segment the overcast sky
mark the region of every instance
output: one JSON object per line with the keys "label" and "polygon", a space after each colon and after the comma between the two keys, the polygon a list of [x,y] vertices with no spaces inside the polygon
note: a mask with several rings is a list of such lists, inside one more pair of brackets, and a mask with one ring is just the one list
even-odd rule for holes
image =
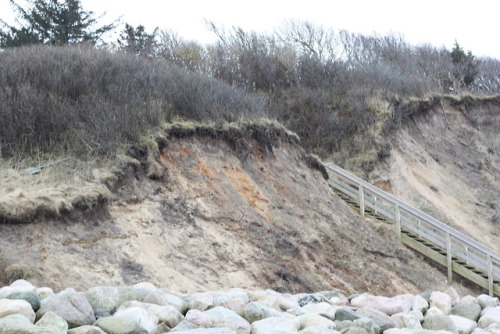
{"label": "overcast sky", "polygon": [[[183,37],[204,43],[212,41],[216,38],[207,28],[204,20],[207,19],[229,28],[236,26],[260,32],[271,32],[285,21],[291,19],[305,20],[338,30],[369,34],[376,33],[381,34],[400,33],[412,44],[429,43],[437,47],[444,46],[450,50],[456,39],[462,47],[478,56],[488,56],[500,59],[500,0],[421,0],[417,1],[401,0],[252,0],[241,1],[237,0],[82,0],[84,9],[93,11],[97,14],[106,12],[103,24],[121,16],[123,21],[135,26],[141,24],[151,31],[156,27],[173,30]],[[0,18],[12,22],[13,14],[8,0],[0,0]]]}

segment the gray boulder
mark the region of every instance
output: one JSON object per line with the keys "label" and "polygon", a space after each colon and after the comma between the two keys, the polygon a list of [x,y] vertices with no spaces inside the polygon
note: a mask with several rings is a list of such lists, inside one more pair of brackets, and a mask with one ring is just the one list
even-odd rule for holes
{"label": "gray boulder", "polygon": [[180,313],[184,314],[187,312],[188,306],[186,302],[178,296],[174,295],[162,290],[163,289],[159,289],[149,293],[143,300],[146,303],[154,304],[164,306],[172,306],[176,308]]}
{"label": "gray boulder", "polygon": [[487,307],[482,311],[481,316],[478,322],[478,326],[481,328],[485,328],[491,325],[492,324],[500,324],[500,307]]}
{"label": "gray boulder", "polygon": [[237,333],[233,330],[229,328],[199,328],[197,329],[192,329],[179,331],[175,331],[176,334],[235,334]]}
{"label": "gray boulder", "polygon": [[463,317],[474,321],[477,322],[480,316],[482,310],[480,305],[476,303],[468,303],[460,302],[452,307],[451,314],[454,315]]}
{"label": "gray boulder", "polygon": [[92,308],[96,311],[112,313],[116,310],[119,305],[119,291],[117,287],[103,286],[98,286],[88,289],[85,293],[85,295]]}
{"label": "gray boulder", "polygon": [[174,307],[169,305],[165,306],[135,301],[127,301],[121,305],[118,309],[118,311],[134,307],[139,307],[145,310],[149,313],[157,317],[158,321],[165,324],[169,326],[169,328],[173,328],[179,324],[185,317]]}
{"label": "gray boulder", "polygon": [[470,319],[455,315],[449,315],[450,318],[454,323],[457,329],[459,334],[470,334],[476,327],[477,329],[477,324],[475,321],[471,320]]}
{"label": "gray boulder", "polygon": [[50,328],[44,328],[36,326],[30,322],[27,318],[18,314],[10,315],[0,318],[0,334],[54,334]]}
{"label": "gray boulder", "polygon": [[369,307],[380,311],[390,316],[394,314],[407,311],[408,306],[406,300],[389,298],[382,296],[360,295],[351,299],[351,306],[359,308],[365,307]]}
{"label": "gray boulder", "polygon": [[76,292],[74,289],[67,289],[59,293],[48,297],[42,300],[40,308],[36,313],[37,319],[40,319],[45,313],[49,311],[53,312],[66,320],[70,328],[86,325],[91,325],[96,320],[92,307],[83,293]]}
{"label": "gray boulder", "polygon": [[209,328],[224,327],[231,328],[239,334],[246,334],[250,332],[250,326],[249,322],[240,316],[234,311],[218,306],[203,312],[198,310],[189,310],[186,315],[185,319],[201,327]]}
{"label": "gray boulder", "polygon": [[417,329],[422,329],[422,326],[420,321],[414,314],[406,313],[398,313],[391,316],[391,318],[397,323],[396,327],[412,329],[419,330]]}
{"label": "gray boulder", "polygon": [[70,334],[106,334],[103,330],[96,326],[84,325],[86,326],[82,326],[71,329],[69,329],[67,333]]}
{"label": "gray boulder", "polygon": [[8,315],[16,314],[20,314],[24,316],[33,324],[35,320],[35,313],[31,306],[28,302],[24,300],[20,300],[0,299],[0,318],[4,317]]}
{"label": "gray boulder", "polygon": [[247,320],[250,323],[270,317],[282,317],[282,313],[277,310],[268,306],[261,304],[257,302],[249,302],[245,307],[243,311],[243,318]]}
{"label": "gray boulder", "polygon": [[371,319],[374,323],[380,327],[380,330],[384,331],[388,329],[398,327],[398,323],[393,319],[386,314],[377,310],[370,308],[362,308],[358,310],[357,309],[356,313]]}
{"label": "gray boulder", "polygon": [[363,333],[368,334],[380,334],[380,329],[371,319],[367,318],[362,318],[352,321],[347,320],[343,321],[336,321],[336,329],[342,333],[361,334]]}
{"label": "gray boulder", "polygon": [[337,321],[344,321],[348,320],[349,321],[353,321],[358,319],[365,318],[362,315],[346,307],[342,307],[338,309],[337,309],[335,313],[335,317],[334,320]]}
{"label": "gray boulder", "polygon": [[138,307],[132,307],[128,308],[122,309],[114,313],[113,317],[120,317],[129,319],[134,321],[139,324],[139,326],[148,332],[152,332],[156,327],[158,323],[158,318],[153,315],[148,313],[145,309]]}
{"label": "gray boulder", "polygon": [[54,313],[50,311],[47,311],[42,317],[35,325],[41,327],[46,328],[51,330],[53,334],[66,334],[68,330],[68,323],[61,317]]}
{"label": "gray boulder", "polygon": [[430,308],[434,307],[440,310],[443,314],[447,315],[451,314],[452,301],[451,297],[447,294],[440,292],[436,291],[431,294],[429,301]]}
{"label": "gray boulder", "polygon": [[113,314],[121,304],[127,301],[143,301],[150,292],[147,288],[143,288],[139,284],[137,287],[119,286],[121,287],[102,286],[92,287],[85,292],[85,295],[95,311],[104,312],[104,314],[109,313]]}
{"label": "gray boulder", "polygon": [[336,329],[336,327],[335,322],[325,317],[315,314],[306,314],[300,316],[295,319],[298,322],[299,326],[299,330],[301,330],[305,329],[309,327],[319,327],[329,329]]}
{"label": "gray boulder", "polygon": [[498,298],[488,296],[488,295],[483,294],[479,296],[478,295],[477,299],[482,309],[486,308],[487,307],[495,307],[499,306],[498,302]]}
{"label": "gray boulder", "polygon": [[[338,310],[343,307],[340,306],[336,306],[332,305],[327,302],[323,302],[321,303],[314,303],[306,305],[300,309],[308,313],[311,313],[320,315],[326,317],[331,320],[335,320],[337,310]],[[301,315],[297,312],[293,313],[296,315]],[[290,310],[286,311],[290,313]]]}
{"label": "gray boulder", "polygon": [[118,317],[112,316],[114,317],[99,318],[93,325],[98,327],[108,334],[149,334],[144,328],[140,327],[138,323],[134,320],[123,317]]}
{"label": "gray boulder", "polygon": [[428,312],[425,316],[423,321],[422,326],[425,329],[436,331],[440,330],[444,330],[450,332],[454,334],[459,334],[456,326],[452,319],[448,316],[444,314],[437,312]]}
{"label": "gray boulder", "polygon": [[40,305],[40,298],[37,293],[36,288],[28,286],[10,286],[6,287],[0,288],[0,299],[24,300],[27,301],[35,312],[39,309]]}
{"label": "gray boulder", "polygon": [[286,334],[297,333],[298,329],[298,323],[292,319],[281,317],[269,317],[252,323],[251,328],[251,334]]}

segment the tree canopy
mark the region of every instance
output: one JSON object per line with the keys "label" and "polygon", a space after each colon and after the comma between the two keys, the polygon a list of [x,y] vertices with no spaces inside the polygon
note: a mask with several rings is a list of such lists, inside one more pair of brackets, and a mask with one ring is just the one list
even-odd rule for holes
{"label": "tree canopy", "polygon": [[94,11],[88,11],[83,9],[80,0],[66,0],[62,2],[55,0],[27,0],[28,6],[24,7],[13,0],[9,1],[17,13],[17,25],[9,25],[3,21],[0,21],[3,26],[0,31],[0,46],[5,47],[13,47],[34,44],[45,44],[60,45],[75,44],[84,42],[95,43],[100,39],[103,34],[115,28],[116,21],[106,25],[97,26],[97,20],[101,17],[96,17]]}

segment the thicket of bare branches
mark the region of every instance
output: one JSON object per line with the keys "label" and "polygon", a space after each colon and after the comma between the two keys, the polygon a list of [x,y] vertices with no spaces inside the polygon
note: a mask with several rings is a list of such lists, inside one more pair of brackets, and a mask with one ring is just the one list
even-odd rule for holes
{"label": "thicket of bare branches", "polygon": [[[141,27],[126,26],[121,39],[112,51],[96,50],[89,47],[57,48],[23,48],[0,53],[0,86],[0,117],[10,120],[0,125],[4,151],[12,150],[15,145],[27,150],[35,143],[46,146],[77,134],[80,149],[95,152],[105,151],[116,142],[115,138],[135,139],[142,130],[174,115],[199,120],[233,120],[240,117],[267,116],[277,119],[299,135],[305,147],[323,157],[345,148],[344,143],[372,126],[380,116],[373,99],[389,102],[412,97],[465,92],[480,94],[500,93],[500,60],[488,58],[476,59],[470,52],[466,54],[457,43],[454,50],[462,57],[452,57],[452,51],[427,45],[411,45],[398,35],[370,36],[328,29],[308,22],[290,21],[274,33],[263,34],[236,28],[226,29],[208,21],[209,28],[218,38],[218,42],[208,45],[185,40],[173,31],[155,31],[148,33]],[[100,135],[87,138],[80,133],[93,133],[85,127],[99,129]],[[114,119],[120,127],[108,129]],[[474,65],[473,71],[465,71],[470,64]],[[65,109],[64,123],[59,113]],[[46,130],[56,135],[41,134]],[[376,140],[367,138],[373,144]]]}

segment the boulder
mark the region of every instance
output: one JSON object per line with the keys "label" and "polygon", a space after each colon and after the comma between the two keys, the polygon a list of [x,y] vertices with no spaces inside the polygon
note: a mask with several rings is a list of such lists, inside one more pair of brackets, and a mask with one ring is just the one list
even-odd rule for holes
{"label": "boulder", "polygon": [[415,310],[416,311],[411,311],[407,313],[410,315],[416,316],[415,317],[418,321],[423,322],[424,318],[424,314],[422,312]]}
{"label": "boulder", "polygon": [[300,307],[298,301],[292,296],[287,294],[283,296],[274,294],[268,294],[255,300],[261,304],[266,305],[280,311],[285,311],[292,308]]}
{"label": "boulder", "polygon": [[221,306],[234,311],[242,317],[245,306],[249,303],[249,299],[248,295],[244,290],[240,289],[234,289],[229,291],[226,295],[217,297],[214,300],[214,306]]}
{"label": "boulder", "polygon": [[132,307],[128,308],[122,309],[113,314],[113,317],[120,317],[129,319],[134,321],[139,324],[139,326],[147,332],[152,332],[156,327],[158,323],[158,318],[154,315],[149,313],[144,309],[140,307]]}
{"label": "boulder", "polygon": [[295,319],[298,323],[299,330],[301,330],[312,326],[316,327],[320,327],[333,330],[337,328],[335,324],[332,320],[328,319],[325,317],[315,314],[306,314],[300,316]]}
{"label": "boulder", "polygon": [[310,326],[300,331],[299,332],[299,333],[304,334],[341,334],[341,333],[335,330],[330,329],[319,326],[313,325],[314,326]]}
{"label": "boulder", "polygon": [[172,306],[176,308],[180,313],[185,314],[188,308],[187,304],[184,300],[177,296],[162,290],[163,289],[159,289],[149,293],[144,299],[143,302],[165,306]]}
{"label": "boulder", "polygon": [[251,328],[251,334],[286,334],[297,333],[298,327],[297,321],[283,317],[269,317],[252,323]]}
{"label": "boulder", "polygon": [[469,334],[477,327],[477,323],[474,321],[467,318],[455,315],[451,315],[448,317],[452,320],[455,325],[457,329],[459,334]]}
{"label": "boulder", "polygon": [[143,328],[135,321],[125,317],[121,317],[114,316],[110,317],[100,318],[93,325],[98,327],[108,334],[148,334],[148,332]]}
{"label": "boulder", "polygon": [[423,313],[425,313],[429,307],[429,303],[424,298],[419,295],[416,295],[412,306],[412,310],[417,310]]}
{"label": "boulder", "polygon": [[307,313],[317,314],[326,317],[331,320],[335,320],[336,311],[342,307],[337,306],[333,306],[330,304],[326,302],[321,302],[323,303],[314,303],[308,304],[299,309],[301,309]]}
{"label": "boulder", "polygon": [[115,312],[119,305],[119,292],[117,287],[105,286],[97,286],[89,289],[85,292],[85,296],[92,307],[95,310],[112,313]]}
{"label": "boulder", "polygon": [[474,303],[479,305],[479,302],[476,297],[474,297],[470,295],[465,295],[467,296],[462,297],[460,302],[463,303]]}
{"label": "boulder", "polygon": [[476,322],[477,322],[480,316],[482,310],[480,305],[477,303],[466,303],[462,300],[461,302],[457,304],[452,307],[451,314],[454,315],[462,317],[467,318]]}
{"label": "boulder", "polygon": [[[454,334],[458,334],[457,328],[455,324],[449,316],[439,312],[430,312],[428,311],[424,318],[422,325],[423,328],[435,331],[442,330],[450,332]],[[431,303],[432,306],[432,301]],[[432,296],[431,299],[432,300]]]}
{"label": "boulder", "polygon": [[68,330],[68,323],[61,317],[54,313],[50,311],[48,311],[43,315],[41,319],[37,321],[35,325],[41,327],[51,330],[53,334],[66,334]]}
{"label": "boulder", "polygon": [[191,310],[195,310],[204,311],[214,307],[214,301],[216,297],[224,296],[224,292],[219,292],[206,292],[193,294],[184,296],[182,299],[187,305],[187,309]]}
{"label": "boulder", "polygon": [[322,299],[332,305],[341,306],[345,306],[349,305],[349,301],[347,297],[341,293],[340,293],[336,291],[323,291],[313,294],[316,296]]}
{"label": "boulder", "polygon": [[96,320],[92,307],[83,293],[76,292],[75,290],[70,288],[41,300],[41,304],[40,308],[36,313],[37,319],[40,319],[46,312],[50,311],[55,313],[67,321],[69,328],[79,327],[85,325],[91,325]]}
{"label": "boulder", "polygon": [[182,320],[175,328],[172,328],[171,332],[184,331],[194,329],[203,328],[198,325],[186,320]]}
{"label": "boulder", "polygon": [[139,289],[148,291],[149,293],[157,290],[157,288],[154,284],[147,282],[141,282],[132,286],[133,289]]}
{"label": "boulder", "polygon": [[235,334],[237,333],[233,330],[229,328],[200,328],[198,329],[192,329],[177,331],[170,331],[178,334]]}
{"label": "boulder", "polygon": [[84,326],[82,326],[71,329],[68,330],[67,334],[106,334],[103,330],[96,326],[86,325]]}
{"label": "boulder", "polygon": [[371,319],[367,318],[362,318],[352,321],[348,321],[350,320],[336,322],[337,330],[344,334],[344,333],[359,334],[380,334],[380,329]]}
{"label": "boulder", "polygon": [[53,290],[49,287],[41,287],[36,289],[36,292],[40,299],[43,299],[47,297],[55,294]]}
{"label": "boulder", "polygon": [[478,295],[477,299],[482,309],[484,309],[487,307],[494,307],[499,306],[498,298],[494,297],[491,297],[485,294],[483,294],[479,296]]}
{"label": "boulder", "polygon": [[416,296],[409,294],[404,294],[402,295],[398,295],[394,297],[391,298],[392,300],[400,303],[400,304],[403,308],[403,313],[407,313],[411,311],[413,307],[415,300]]}
{"label": "boulder", "polygon": [[337,321],[346,321],[344,320],[353,321],[364,317],[362,315],[349,308],[345,307],[340,307],[342,308],[337,309],[335,313],[335,317],[334,320]]}
{"label": "boulder", "polygon": [[422,329],[421,322],[414,314],[406,313],[398,313],[391,316],[391,318],[396,322],[397,326],[396,327],[412,329],[419,330],[417,329]]}
{"label": "boulder", "polygon": [[10,284],[10,287],[25,287],[33,289],[33,288],[36,289],[36,287],[31,283],[30,282],[23,279],[19,279]]}
{"label": "boulder", "polygon": [[356,313],[371,319],[375,324],[379,326],[381,331],[384,331],[388,329],[398,327],[398,323],[395,320],[384,313],[375,309],[369,308],[361,308],[356,311]]}
{"label": "boulder", "polygon": [[118,309],[118,311],[134,307],[139,307],[145,310],[150,314],[155,315],[160,323],[164,323],[170,327],[168,328],[173,328],[179,324],[185,317],[174,307],[169,305],[165,306],[135,301],[127,301],[121,305]]}
{"label": "boulder", "polygon": [[456,290],[452,287],[450,287],[443,292],[449,296],[450,296],[452,306],[458,304],[460,301],[461,300],[459,295]]}
{"label": "boulder", "polygon": [[408,309],[403,301],[381,296],[364,295],[360,295],[351,299],[351,306],[359,308],[366,307],[372,308],[380,311],[390,316],[397,313],[403,312]]}
{"label": "boulder", "polygon": [[481,328],[485,328],[492,324],[497,323],[495,324],[500,324],[500,307],[486,307],[484,310],[483,308],[480,318],[478,322],[478,326]]}
{"label": "boulder", "polygon": [[500,334],[500,324],[496,323],[492,323],[487,327],[485,329],[488,333],[489,334]]}
{"label": "boulder", "polygon": [[53,334],[52,329],[48,328],[44,328],[36,326],[29,321],[26,317],[18,314],[10,315],[0,318],[0,334]]}
{"label": "boulder", "polygon": [[309,294],[307,295],[302,296],[298,299],[298,303],[300,307],[304,307],[306,305],[310,304],[321,303],[324,301],[322,297],[314,295],[315,294]]}
{"label": "boulder", "polygon": [[203,312],[198,310],[192,309],[187,312],[185,319],[201,327],[209,328],[220,327],[225,327],[230,328],[240,334],[249,333],[250,331],[250,326],[249,322],[240,316],[234,311],[218,306]]}
{"label": "boulder", "polygon": [[414,329],[404,328],[396,329],[398,328],[394,328],[386,331],[382,334],[437,334],[435,333],[442,334],[449,334],[448,332],[444,331],[436,331],[421,329]]}
{"label": "boulder", "polygon": [[106,286],[99,286],[88,289],[84,294],[95,311],[113,314],[119,306],[124,302],[133,300],[138,301],[143,301],[147,295],[151,293],[149,284],[143,287],[146,283],[142,283],[133,287],[123,286],[118,287]]}
{"label": "boulder", "polygon": [[451,314],[451,309],[452,305],[451,298],[448,294],[436,291],[432,293],[430,297],[429,302],[430,307],[435,307],[442,311],[443,314],[447,315]]}
{"label": "boulder", "polygon": [[30,323],[34,323],[35,319],[35,313],[30,305],[31,304],[24,300],[0,299],[0,318],[4,317],[8,315],[16,314],[20,314],[30,321]]}
{"label": "boulder", "polygon": [[27,301],[35,312],[39,309],[40,305],[40,298],[36,292],[36,288],[30,285],[20,285],[16,286],[12,286],[4,287],[0,288],[0,299],[24,300]]}
{"label": "boulder", "polygon": [[282,313],[277,310],[268,306],[261,304],[257,302],[250,302],[245,306],[242,317],[250,323],[270,317],[282,317]]}

